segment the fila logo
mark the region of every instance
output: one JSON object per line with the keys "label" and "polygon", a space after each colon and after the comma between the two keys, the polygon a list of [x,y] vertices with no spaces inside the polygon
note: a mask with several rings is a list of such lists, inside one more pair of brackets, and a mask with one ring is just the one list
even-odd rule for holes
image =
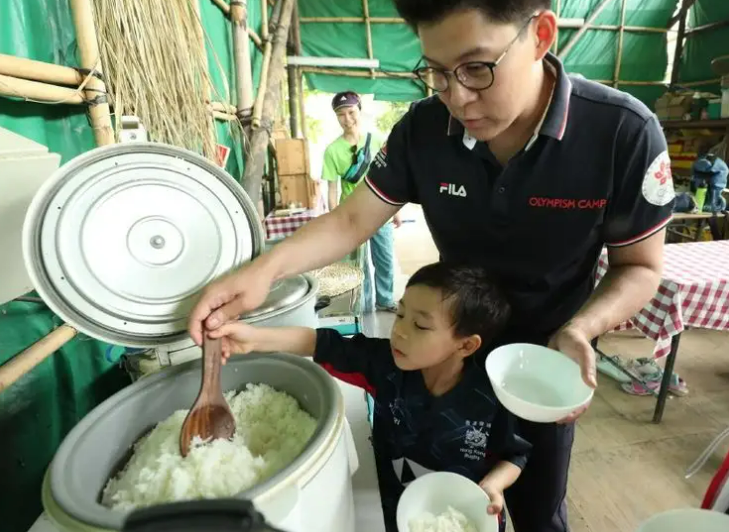
{"label": "fila logo", "polygon": [[440,193],[446,193],[449,195],[454,196],[467,197],[467,193],[465,187],[462,185],[458,186],[452,183],[446,183],[442,182],[439,189]]}

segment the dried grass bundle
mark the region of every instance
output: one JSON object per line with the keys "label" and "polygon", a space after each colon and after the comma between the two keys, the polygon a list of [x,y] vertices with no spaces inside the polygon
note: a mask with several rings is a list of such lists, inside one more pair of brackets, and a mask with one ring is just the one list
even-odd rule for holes
{"label": "dried grass bundle", "polygon": [[311,272],[311,275],[319,281],[319,286],[318,295],[323,296],[336,297],[356,288],[362,284],[364,277],[362,270],[349,263],[341,262],[337,262],[320,269]]}
{"label": "dried grass bundle", "polygon": [[[215,159],[216,136],[213,118],[208,103],[216,92],[209,74],[207,57],[204,48],[205,37],[195,0],[140,1],[136,0],[93,0],[100,49],[111,102],[116,116],[137,115],[148,131],[150,140],[174,145],[196,151],[211,159]],[[215,100],[229,101],[227,83],[224,95]],[[117,139],[121,120],[116,120]]]}

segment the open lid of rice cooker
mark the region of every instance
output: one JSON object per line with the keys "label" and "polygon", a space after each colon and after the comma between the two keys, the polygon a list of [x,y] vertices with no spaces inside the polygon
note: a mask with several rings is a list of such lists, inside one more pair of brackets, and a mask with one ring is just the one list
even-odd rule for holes
{"label": "open lid of rice cooker", "polygon": [[52,310],[77,329],[100,340],[124,346],[146,348],[170,344],[187,339],[186,322],[199,290],[217,277],[261,254],[263,247],[263,230],[252,202],[237,182],[225,171],[203,157],[183,149],[159,143],[131,142],[96,149],[74,159],[59,169],[36,194],[27,212],[23,230],[24,261],[35,288]]}
{"label": "open lid of rice cooker", "polygon": [[271,313],[289,306],[300,300],[306,296],[311,288],[305,276],[300,275],[293,277],[279,280],[274,283],[263,305],[254,310],[242,315],[241,318],[251,318]]}

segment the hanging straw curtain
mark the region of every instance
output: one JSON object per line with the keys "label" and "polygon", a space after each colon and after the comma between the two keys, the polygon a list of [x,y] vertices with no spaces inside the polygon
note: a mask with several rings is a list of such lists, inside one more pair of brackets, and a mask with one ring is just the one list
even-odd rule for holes
{"label": "hanging straw curtain", "polygon": [[[148,131],[150,140],[167,143],[192,150],[214,159],[217,142],[209,98],[216,93],[208,71],[204,32],[194,0],[141,1],[137,0],[94,0],[95,19],[110,99],[115,116],[137,115]],[[120,120],[116,120],[117,137],[120,129]],[[216,100],[229,101],[227,94]]]}

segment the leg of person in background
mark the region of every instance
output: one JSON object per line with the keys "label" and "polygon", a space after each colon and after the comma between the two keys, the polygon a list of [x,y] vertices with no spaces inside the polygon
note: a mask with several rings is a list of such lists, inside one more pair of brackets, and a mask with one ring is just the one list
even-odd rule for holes
{"label": "leg of person in background", "polygon": [[394,301],[394,254],[393,223],[388,223],[382,227],[371,237],[370,242],[371,257],[374,267],[375,293],[375,301],[377,310],[396,312],[397,306]]}
{"label": "leg of person in background", "polygon": [[373,286],[374,282],[373,262],[371,259],[371,247],[370,242],[365,242],[361,247],[361,252],[360,263],[364,276],[362,298],[360,308],[363,314],[374,312],[375,306],[374,308],[375,299]]}
{"label": "leg of person in background", "polygon": [[515,532],[570,532],[567,520],[566,496],[568,473],[575,428],[574,424],[563,425],[534,423],[519,419],[519,434],[533,445],[529,460],[521,475],[514,485],[506,491],[505,495],[507,507]]}

